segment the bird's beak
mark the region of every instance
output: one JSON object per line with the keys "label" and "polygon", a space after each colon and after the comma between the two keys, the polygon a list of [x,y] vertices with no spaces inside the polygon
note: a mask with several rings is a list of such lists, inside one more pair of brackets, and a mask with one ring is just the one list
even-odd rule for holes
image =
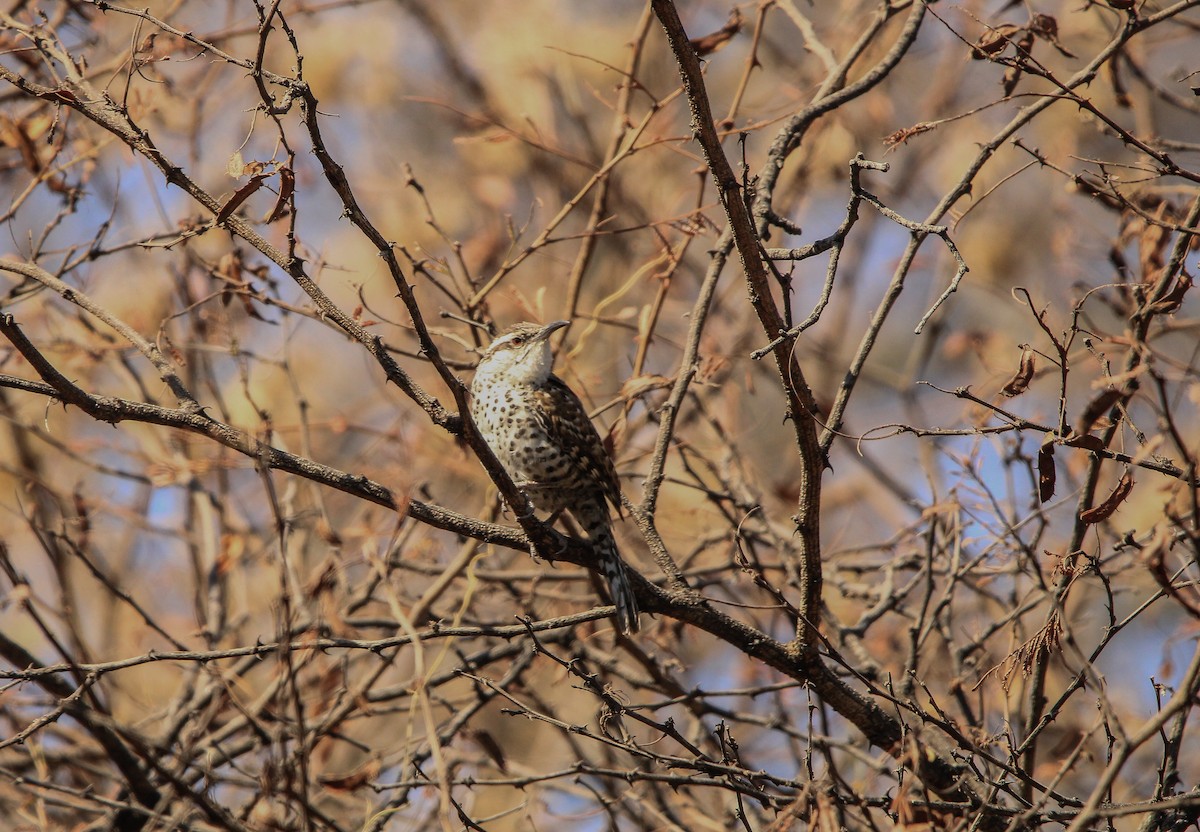
{"label": "bird's beak", "polygon": [[559,320],[546,325],[538,332],[535,340],[540,341],[546,340],[556,331],[571,324],[566,320]]}

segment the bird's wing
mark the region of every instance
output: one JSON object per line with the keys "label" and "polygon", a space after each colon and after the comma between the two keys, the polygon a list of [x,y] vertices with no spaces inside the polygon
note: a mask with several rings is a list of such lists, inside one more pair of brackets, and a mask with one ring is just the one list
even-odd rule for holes
{"label": "bird's wing", "polygon": [[622,513],[620,485],[612,459],[606,451],[601,437],[588,417],[585,407],[576,394],[557,376],[551,375],[548,381],[548,388],[539,391],[539,395],[554,398],[555,402],[547,401],[545,407],[537,408],[540,414],[549,414],[543,427],[551,437],[560,447],[576,449],[589,477],[595,481],[618,512]]}

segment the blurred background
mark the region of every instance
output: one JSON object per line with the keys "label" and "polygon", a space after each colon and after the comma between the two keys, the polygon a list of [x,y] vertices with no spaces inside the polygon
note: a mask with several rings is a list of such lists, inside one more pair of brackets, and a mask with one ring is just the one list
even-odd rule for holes
{"label": "blurred background", "polygon": [[[910,44],[911,3],[681,3],[728,159],[752,193],[780,134],[799,117],[806,126],[770,188],[772,209],[792,226],[770,228],[764,248],[793,249],[833,234],[846,219],[855,154],[889,166],[861,172],[861,186],[908,223],[944,226],[970,271],[940,304],[959,263],[936,234],[908,256],[913,230],[861,202],[819,320],[796,338],[794,354],[826,421],[835,411],[820,506],[828,634],[853,685],[878,684],[945,716],[971,743],[986,777],[1012,776],[997,760],[1082,802],[1104,769],[1115,725],[1132,732],[1186,682],[1196,634],[1196,315],[1187,280],[1197,261],[1179,235],[1200,182],[1195,8],[1144,3],[974,2],[929,5]],[[146,656],[126,669],[105,668],[80,701],[117,726],[167,792],[151,828],[509,829],[766,828],[794,803],[797,824],[942,823],[931,808],[901,806],[896,763],[806,691],[716,638],[667,618],[646,619],[636,644],[616,642],[604,617],[546,631],[550,661],[521,636],[432,638],[417,647],[236,654],[250,644],[330,636],[367,642],[437,622],[482,628],[585,611],[599,603],[587,572],[438,530],[306,479],[272,471],[206,437],[133,421],[111,425],[7,382],[0,386],[0,630],[42,664],[78,666]],[[163,156],[276,249],[296,256],[315,285],[448,409],[455,397],[426,360],[387,264],[323,172],[297,99],[266,113],[255,67],[310,85],[326,150],[344,171],[362,214],[394,246],[438,350],[463,382],[491,334],[519,321],[571,319],[556,370],[584,399],[613,450],[628,498],[637,503],[695,315],[705,314],[695,378],[679,412],[654,522],[692,584],[731,616],[786,642],[800,467],[779,373],[769,355],[738,259],[714,255],[727,221],[693,132],[675,61],[655,15],[641,2],[150,2],[134,6],[66,1],[5,4],[0,62],[10,75],[58,89],[73,75],[139,127]],[[112,131],[10,79],[0,89],[0,186],[5,260],[36,264],[154,344],[207,414],[271,445],[465,515],[511,524],[473,453],[385,379],[377,361],[280,268]],[[2,308],[61,374],[90,394],[177,406],[161,376],[127,338],[43,281],[4,271]],[[127,794],[70,714],[0,750],[0,803],[15,829],[100,825]],[[1179,715],[1180,744],[1145,744],[1107,801],[1151,801],[1198,786],[1188,709]],[[777,261],[776,300],[794,325],[820,302],[830,267],[829,254]],[[62,699],[12,675],[0,694],[4,736],[17,737]],[[676,738],[625,715],[618,727],[566,662],[576,659],[637,713],[682,732]],[[617,527],[625,558],[649,578],[662,577],[632,522]],[[0,374],[40,378],[12,346],[0,348]],[[1062,443],[1068,428],[1103,439],[1106,459]],[[221,661],[153,660],[151,651],[231,651]],[[733,773],[671,767],[701,750]],[[829,94],[858,84],[862,92],[830,105]],[[1080,519],[1117,490],[1103,518]],[[716,286],[706,310],[696,304],[708,279]],[[261,82],[282,104],[283,85]]]}

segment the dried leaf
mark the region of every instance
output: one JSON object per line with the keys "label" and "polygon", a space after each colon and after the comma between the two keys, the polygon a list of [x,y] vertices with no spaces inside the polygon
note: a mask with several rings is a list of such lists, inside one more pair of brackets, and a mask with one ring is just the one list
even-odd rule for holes
{"label": "dried leaf", "polygon": [[714,53],[723,47],[741,30],[743,23],[742,13],[738,7],[734,7],[726,24],[720,29],[707,35],[691,39],[689,41],[698,56],[703,56]]}
{"label": "dried leaf", "polygon": [[80,102],[74,93],[69,90],[63,89],[57,89],[52,91],[49,95],[54,98],[68,105],[78,105]]}
{"label": "dried leaf", "polygon": [[1109,388],[1091,400],[1080,415],[1077,425],[1078,434],[1087,435],[1099,419],[1107,414],[1122,398],[1122,394],[1120,390]]}
{"label": "dried leaf", "polygon": [[213,275],[220,279],[236,286],[242,286],[245,282],[243,278],[243,263],[241,251],[235,248],[220,257]]}
{"label": "dried leaf", "polygon": [[1001,395],[1008,397],[1015,397],[1025,392],[1032,380],[1036,368],[1035,353],[1027,345],[1023,350],[1018,370],[1000,391]]}
{"label": "dried leaf", "polygon": [[1062,441],[1062,444],[1071,447],[1081,448],[1090,451],[1102,451],[1105,445],[1103,440],[1099,437],[1089,434],[1075,434]]}
{"label": "dried leaf", "polygon": [[1160,526],[1148,545],[1141,551],[1140,558],[1164,592],[1177,601],[1194,617],[1200,618],[1200,604],[1195,597],[1197,593],[1194,587],[1190,587],[1190,593],[1185,595],[1172,581],[1172,577],[1166,567],[1165,559],[1173,541],[1173,537],[1168,527]]}
{"label": "dried leaf", "polygon": [[1054,496],[1056,483],[1056,470],[1054,462],[1054,444],[1053,437],[1043,441],[1039,449],[1037,462],[1039,481],[1039,499],[1041,503],[1046,503]]}
{"label": "dried leaf", "polygon": [[234,152],[227,163],[226,174],[235,179],[241,178],[245,163],[240,150]]}
{"label": "dried leaf", "polygon": [[1101,504],[1085,511],[1080,514],[1080,519],[1083,523],[1091,525],[1101,522],[1109,518],[1125,500],[1129,495],[1134,483],[1131,473],[1127,471],[1110,494]]}
{"label": "dried leaf", "polygon": [[135,54],[140,55],[153,52],[155,43],[159,34],[153,32],[146,35],[135,51]]}
{"label": "dried leaf", "polygon": [[1150,311],[1157,314],[1172,314],[1178,311],[1182,304],[1184,296],[1193,285],[1192,277],[1182,273],[1168,293],[1160,300],[1150,306]]}
{"label": "dried leaf", "polygon": [[1058,27],[1057,20],[1050,15],[1035,13],[1030,24],[1030,30],[1056,48],[1064,57],[1074,58],[1077,57],[1064,47],[1058,39]]}
{"label": "dried leaf", "polygon": [[12,118],[6,115],[0,115],[0,144],[17,149],[27,170],[31,173],[37,175],[42,171],[43,165],[38,151],[30,134],[25,120]]}
{"label": "dried leaf", "polygon": [[469,730],[469,735],[496,765],[500,771],[507,772],[507,761],[503,748],[490,732],[482,729]]}
{"label": "dried leaf", "polygon": [[999,668],[1003,668],[1002,686],[1007,693],[1018,670],[1020,670],[1023,677],[1028,677],[1042,659],[1059,650],[1062,631],[1060,613],[1056,610],[1051,612],[1045,624],[1025,642],[1022,644],[999,665],[988,672],[984,678]]}
{"label": "dried leaf", "polygon": [[272,211],[264,218],[263,222],[269,224],[284,216],[289,208],[291,199],[294,192],[295,180],[294,172],[287,166],[279,168],[278,172],[280,179],[278,196]]}
{"label": "dried leaf", "polygon": [[1013,24],[1002,24],[987,31],[982,35],[973,47],[972,54],[973,59],[983,59],[989,55],[997,54],[1005,48],[1009,42],[1010,37],[1020,32],[1022,28]]}
{"label": "dried leaf", "polygon": [[262,174],[251,176],[249,181],[237,190],[221,207],[216,216],[216,222],[219,226],[224,223],[242,203],[263,186],[267,176]]}

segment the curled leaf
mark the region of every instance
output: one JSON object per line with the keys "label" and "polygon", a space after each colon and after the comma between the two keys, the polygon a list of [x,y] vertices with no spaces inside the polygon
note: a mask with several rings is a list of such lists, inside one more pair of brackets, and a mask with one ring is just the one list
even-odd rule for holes
{"label": "curled leaf", "polygon": [[707,35],[691,39],[689,41],[698,56],[704,56],[715,52],[724,47],[740,30],[743,24],[743,18],[740,9],[734,7],[726,24],[720,29]]}
{"label": "curled leaf", "polygon": [[295,180],[294,172],[288,167],[281,167],[278,171],[280,179],[278,195],[274,206],[263,222],[268,224],[273,222],[285,215],[289,207],[291,198],[294,192]]}
{"label": "curled leaf", "polygon": [[1064,56],[1070,58],[1077,57],[1064,47],[1058,39],[1058,26],[1056,18],[1042,13],[1035,13],[1030,24],[1030,31],[1049,43]]}
{"label": "curled leaf", "polygon": [[1071,447],[1076,447],[1091,451],[1100,451],[1105,447],[1105,443],[1100,437],[1089,434],[1075,434],[1062,441],[1062,444]]}
{"label": "curled leaf", "polygon": [[1101,522],[1109,518],[1125,500],[1130,493],[1134,483],[1131,473],[1127,471],[1110,494],[1101,504],[1085,511],[1080,514],[1080,520],[1084,523],[1089,525]]}
{"label": "curled leaf", "polygon": [[1122,394],[1120,390],[1109,388],[1091,400],[1080,415],[1077,428],[1080,434],[1088,434],[1097,421],[1108,413],[1122,398]]}
{"label": "curled leaf", "polygon": [[1177,279],[1169,292],[1160,300],[1151,305],[1150,310],[1157,314],[1172,314],[1178,311],[1182,304],[1183,297],[1193,285],[1192,277],[1182,273]]}
{"label": "curled leaf", "polygon": [[1002,51],[1009,42],[1009,38],[1021,31],[1021,27],[1011,24],[1002,24],[985,32],[974,45],[972,52],[972,58],[979,60]]}
{"label": "curled leaf", "polygon": [[1001,390],[1001,394],[1007,397],[1015,397],[1025,392],[1031,382],[1036,368],[1035,359],[1035,353],[1027,345],[1023,350],[1019,367],[1017,371]]}
{"label": "curled leaf", "polygon": [[1170,573],[1166,565],[1166,556],[1170,550],[1173,542],[1172,535],[1166,527],[1160,527],[1147,545],[1140,553],[1140,558],[1156,581],[1166,594],[1176,600],[1194,617],[1200,618],[1200,601],[1193,586],[1187,594],[1174,584]]}
{"label": "curled leaf", "polygon": [[267,175],[259,174],[253,176],[232,195],[220,208],[216,216],[216,224],[221,225],[254,193],[261,188]]}
{"label": "curled leaf", "polygon": [[1054,496],[1056,483],[1056,471],[1054,461],[1054,447],[1053,438],[1051,437],[1043,441],[1039,449],[1037,460],[1039,487],[1039,499],[1041,503],[1047,502]]}

